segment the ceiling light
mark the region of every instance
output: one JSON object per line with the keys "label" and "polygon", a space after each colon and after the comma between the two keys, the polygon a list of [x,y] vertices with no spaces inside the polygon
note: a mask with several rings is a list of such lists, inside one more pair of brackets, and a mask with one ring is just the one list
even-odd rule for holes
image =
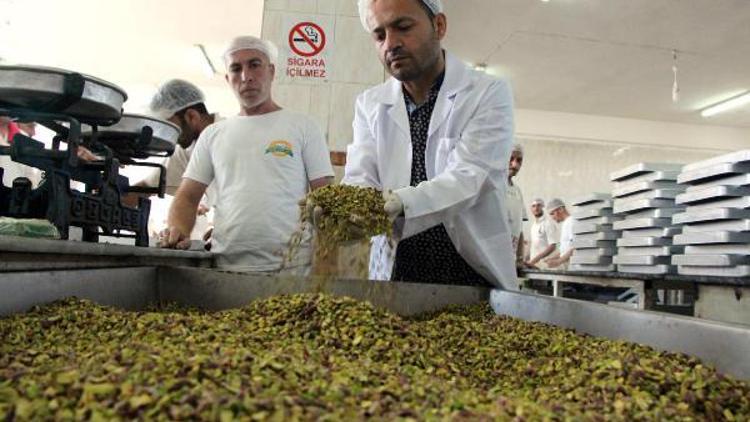
{"label": "ceiling light", "polygon": [[542,2],[546,2],[544,3],[551,1],[549,0],[541,0]]}
{"label": "ceiling light", "polygon": [[486,73],[487,69],[487,65],[484,63],[478,63],[474,65],[474,70],[481,72]]}
{"label": "ceiling light", "polygon": [[741,107],[745,105],[750,104],[750,91],[746,91],[743,93],[713,105],[706,108],[701,111],[701,115],[704,117],[708,117],[736,108]]}

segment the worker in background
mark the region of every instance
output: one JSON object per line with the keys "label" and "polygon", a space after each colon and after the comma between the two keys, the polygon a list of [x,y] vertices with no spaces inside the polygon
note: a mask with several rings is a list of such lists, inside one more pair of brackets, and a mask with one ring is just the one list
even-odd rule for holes
{"label": "worker in background", "polygon": [[530,207],[533,220],[530,229],[530,239],[529,252],[524,266],[531,268],[545,269],[547,266],[544,260],[556,251],[559,240],[559,226],[552,218],[545,215],[545,204],[542,198],[537,198],[531,203]]}
{"label": "worker in background", "polygon": [[555,253],[544,261],[549,268],[567,268],[568,263],[573,253],[573,242],[574,238],[573,227],[574,220],[569,214],[563,201],[559,199],[554,199],[549,202],[549,214],[556,223],[560,224],[560,236],[559,247]]}
{"label": "worker in background", "polygon": [[525,204],[521,190],[513,181],[513,178],[519,173],[523,163],[523,146],[515,142],[513,146],[509,163],[508,186],[506,196],[508,207],[508,217],[511,230],[511,236],[513,248],[516,254],[516,266],[517,270],[521,270],[524,266],[524,248],[523,221],[528,219],[525,208]]}
{"label": "worker in background", "polygon": [[[172,79],[162,84],[152,98],[149,107],[150,113],[156,117],[173,123],[179,127],[181,131],[173,154],[165,161],[166,177],[165,193],[169,195],[175,195],[189,162],[197,140],[201,133],[210,125],[220,120],[218,114],[209,113],[205,104],[206,98],[203,92],[195,85],[187,81],[179,79]],[[212,233],[212,224],[209,213],[215,196],[212,187],[208,187],[206,194],[201,200],[197,210],[197,220],[190,238],[209,241]],[[159,171],[153,171],[148,178],[136,184],[139,186],[157,187],[159,182]],[[131,206],[137,203],[137,196],[129,195],[127,202]]]}
{"label": "worker in background", "polygon": [[395,253],[381,253],[389,244],[384,237],[374,238],[370,263],[370,278],[400,281],[478,285],[517,289],[517,279],[507,215],[506,190],[513,135],[513,108],[511,91],[507,82],[471,69],[458,58],[443,50],[441,43],[447,32],[447,19],[440,0],[359,0],[359,13],[363,26],[371,36],[381,61],[392,78],[364,92],[356,99],[353,143],[349,146],[343,183],[377,188],[385,192],[385,211],[394,221],[394,235],[397,242]]}
{"label": "worker in background", "polygon": [[[37,187],[41,180],[41,171],[33,167],[13,161],[9,155],[0,155],[0,166],[3,170],[2,180],[0,180],[4,186],[11,188],[14,180],[21,177],[29,179],[33,188]],[[34,124],[19,124],[11,120],[11,118],[4,116],[0,116],[0,146],[9,146],[12,142],[14,136],[19,133],[28,136],[33,136],[33,131],[27,133],[27,130],[32,129]]]}
{"label": "worker in background", "polygon": [[[252,36],[234,38],[224,53],[228,82],[240,105],[240,114],[213,124],[202,132],[195,146],[187,168],[170,210],[163,246],[174,248],[186,248],[201,198],[209,185],[213,184],[216,194],[212,253],[216,254],[217,267],[228,270],[275,273],[281,270],[283,256],[292,235],[298,229],[299,211],[298,203],[309,191],[330,184],[334,175],[323,133],[310,117],[281,108],[271,97],[278,50],[272,43]],[[309,271],[310,257],[309,253],[299,253],[297,261],[289,263],[284,273],[304,275]]]}

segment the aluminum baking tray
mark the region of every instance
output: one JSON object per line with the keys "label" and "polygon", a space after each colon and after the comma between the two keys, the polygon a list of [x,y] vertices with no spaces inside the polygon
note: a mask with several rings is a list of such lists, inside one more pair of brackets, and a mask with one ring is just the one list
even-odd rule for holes
{"label": "aluminum baking tray", "polygon": [[[42,111],[66,114],[85,122],[92,121],[100,122],[105,121],[112,123],[121,117],[123,103],[127,100],[127,95],[123,89],[109,82],[94,77],[63,69],[47,67],[19,65],[0,66],[0,104]],[[66,80],[72,82],[68,87],[68,95],[66,95]],[[72,97],[66,102],[66,96]]]}
{"label": "aluminum baking tray", "polygon": [[664,199],[652,199],[630,200],[621,200],[619,199],[614,201],[614,210],[615,214],[624,213],[630,213],[644,210],[664,208],[670,209],[675,208],[675,204],[674,200]]}
{"label": "aluminum baking tray", "polygon": [[575,249],[573,256],[590,257],[605,256],[612,256],[616,254],[616,248],[588,248],[586,249]]}
{"label": "aluminum baking tray", "polygon": [[652,246],[650,247],[619,247],[617,250],[617,255],[624,256],[642,256],[646,255],[651,256],[667,256],[684,252],[684,246]]}
{"label": "aluminum baking tray", "polygon": [[678,235],[673,238],[673,243],[676,245],[687,245],[710,244],[721,244],[750,243],[750,233],[720,231],[722,232],[694,233],[684,234]]}
{"label": "aluminum baking tray", "polygon": [[709,209],[720,208],[729,208],[746,209],[750,209],[750,197],[739,197],[737,198],[732,198],[697,204],[689,206],[686,209],[687,212],[692,212]]}
{"label": "aluminum baking tray", "polygon": [[704,266],[723,267],[728,267],[740,265],[750,265],[750,256],[746,255],[718,254],[682,254],[672,256],[672,264],[675,265],[697,266],[706,267]]}
{"label": "aluminum baking tray", "polygon": [[641,176],[641,175],[655,172],[666,171],[681,171],[683,167],[683,164],[671,163],[639,163],[614,172],[610,174],[610,180],[614,182],[622,182],[626,180]]}
{"label": "aluminum baking tray", "polygon": [[570,202],[570,205],[577,206],[582,206],[599,203],[605,203],[611,200],[612,196],[608,193],[592,193],[576,198]]}
{"label": "aluminum baking tray", "polygon": [[672,237],[683,232],[682,228],[678,227],[666,227],[664,228],[648,228],[627,230],[623,230],[621,236],[622,238],[631,237]]}
{"label": "aluminum baking tray", "polygon": [[692,192],[706,188],[716,186],[750,186],[750,173],[746,173],[727,177],[723,177],[718,179],[707,181],[701,182],[700,184],[687,186],[686,188],[686,192]]}
{"label": "aluminum baking tray", "polygon": [[629,178],[621,182],[613,182],[613,189],[620,189],[632,184],[640,183],[659,182],[671,182],[676,183],[677,176],[680,174],[681,170],[675,170],[671,171],[660,171],[652,172]]}
{"label": "aluminum baking tray", "polygon": [[572,247],[576,249],[595,248],[615,248],[616,244],[615,240],[602,240],[582,239],[581,236],[576,236],[573,241]]}
{"label": "aluminum baking tray", "polygon": [[577,221],[573,223],[573,233],[577,235],[580,234],[592,233],[601,232],[613,232],[613,224],[600,224]]}
{"label": "aluminum baking tray", "polygon": [[613,203],[612,199],[607,199],[607,200],[591,202],[580,205],[574,205],[573,210],[577,212],[604,209],[610,209],[613,207]]}
{"label": "aluminum baking tray", "polygon": [[609,217],[613,216],[613,211],[611,207],[607,208],[589,209],[580,210],[576,208],[572,214],[573,218],[577,220],[585,220],[593,218],[602,217]]}
{"label": "aluminum baking tray", "polygon": [[684,188],[677,189],[662,189],[650,190],[632,194],[618,198],[617,200],[629,200],[652,199],[675,199],[679,195],[684,193]]}
{"label": "aluminum baking tray", "polygon": [[680,207],[676,208],[670,208],[648,209],[627,214],[627,218],[670,218],[674,215],[685,211],[685,207]]}
{"label": "aluminum baking tray", "polygon": [[672,221],[668,218],[629,218],[613,223],[613,230],[627,230],[649,228],[663,228],[672,226]]}
{"label": "aluminum baking tray", "polygon": [[678,195],[675,201],[678,204],[695,204],[719,201],[721,200],[742,197],[750,197],[750,187],[732,186],[714,186],[708,188]]}
{"label": "aluminum baking tray", "polygon": [[676,271],[676,267],[671,265],[617,265],[617,271],[624,273],[633,273],[642,274],[657,275],[674,274]]}
{"label": "aluminum baking tray", "polygon": [[671,264],[671,256],[661,256],[639,255],[619,255],[619,254],[613,257],[613,263],[620,265],[641,265],[645,266],[656,265],[667,265]]}
{"label": "aluminum baking tray", "polygon": [[744,232],[750,232],[750,219],[744,219],[740,220],[726,220],[708,223],[694,224],[683,226],[683,232],[686,233],[712,232],[717,231]]}
{"label": "aluminum baking tray", "polygon": [[627,183],[619,187],[613,187],[612,196],[616,198],[626,197],[643,192],[662,189],[675,190],[684,191],[685,188],[677,184],[673,181],[658,181],[656,182],[643,182]]}
{"label": "aluminum baking tray", "polygon": [[603,216],[601,217],[594,217],[582,219],[575,218],[575,220],[579,221],[583,223],[602,224],[612,224],[623,219],[623,216]]}
{"label": "aluminum baking tray", "polygon": [[728,177],[750,173],[750,162],[746,162],[744,163],[723,163],[688,171],[685,171],[679,175],[677,181],[681,184],[697,185],[705,182],[709,182],[713,180],[726,178]]}
{"label": "aluminum baking tray", "polygon": [[718,156],[708,159],[684,165],[683,172],[686,172],[723,163],[735,163],[750,162],[750,149],[746,149]]}
{"label": "aluminum baking tray", "polygon": [[570,264],[577,265],[607,265],[612,264],[612,256],[610,255],[593,256],[581,255],[577,255],[574,253],[570,259]]}
{"label": "aluminum baking tray", "polygon": [[750,255],[750,244],[708,244],[706,245],[693,245],[685,246],[685,254],[741,254]]}
{"label": "aluminum baking tray", "polygon": [[617,240],[617,247],[635,247],[658,246],[672,246],[672,238],[652,237],[629,237],[627,238],[621,238]]}
{"label": "aluminum baking tray", "polygon": [[610,241],[614,241],[620,237],[620,232],[610,231],[608,232],[600,232],[580,234],[575,236],[574,241],[579,239],[582,241],[603,241],[605,240]]}
{"label": "aluminum baking tray", "polygon": [[713,267],[691,266],[682,265],[677,267],[678,274],[683,275],[708,276],[723,277],[750,277],[750,266],[743,265],[731,267]]}
{"label": "aluminum baking tray", "polygon": [[694,210],[674,215],[672,219],[674,224],[680,224],[703,223],[714,222],[724,220],[732,220],[750,218],[750,210],[745,209],[723,208],[713,208],[715,209]]}
{"label": "aluminum baking tray", "polygon": [[615,265],[611,264],[599,265],[577,264],[571,264],[568,268],[569,272],[570,271],[607,272],[612,272],[616,271]]}

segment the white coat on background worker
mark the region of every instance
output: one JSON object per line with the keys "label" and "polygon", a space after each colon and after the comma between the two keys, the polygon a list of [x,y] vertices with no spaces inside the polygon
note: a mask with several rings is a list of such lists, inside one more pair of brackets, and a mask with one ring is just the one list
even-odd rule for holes
{"label": "white coat on background worker", "polygon": [[[392,190],[403,205],[403,217],[396,220],[394,234],[397,239],[404,239],[442,223],[458,253],[479,274],[495,286],[510,289],[517,289],[517,280],[509,226],[507,218],[506,195],[509,159],[513,142],[513,107],[511,91],[507,83],[471,69],[450,53],[444,52],[444,77],[430,121],[425,152],[426,181],[416,186],[409,186],[412,167],[410,124],[404,99],[403,83],[394,78],[361,94],[356,101],[353,142],[348,148],[346,173],[342,183],[373,187],[385,191]],[[377,279],[389,279],[393,253],[380,253],[387,241],[382,237],[373,240],[370,277]],[[361,1],[360,13],[366,28],[371,6],[368,1]],[[436,14],[444,17],[439,1],[424,2]]]}

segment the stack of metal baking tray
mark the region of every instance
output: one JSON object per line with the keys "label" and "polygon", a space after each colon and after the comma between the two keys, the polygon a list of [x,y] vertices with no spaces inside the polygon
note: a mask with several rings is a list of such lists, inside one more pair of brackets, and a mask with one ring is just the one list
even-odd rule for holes
{"label": "stack of metal baking tray", "polygon": [[672,217],[683,209],[675,204],[676,197],[685,192],[685,187],[676,183],[683,164],[663,163],[639,163],[610,174],[610,178],[613,183],[613,209],[615,216],[622,218],[613,225],[614,230],[620,231],[621,235],[617,241],[617,252],[612,261],[617,265],[617,272],[648,274],[668,274],[676,272],[676,268],[671,265],[672,254],[682,252],[681,248],[673,246],[673,237],[681,233],[679,226],[673,226]]}
{"label": "stack of metal baking tray", "polygon": [[677,266],[679,274],[703,276],[750,277],[750,150],[743,150],[687,165],[678,178],[678,182],[686,187],[685,193],[677,196],[677,203],[686,206],[686,210],[673,216],[673,223],[683,225],[683,233],[675,238],[675,244],[684,246],[684,253],[673,256],[672,263]]}
{"label": "stack of metal baking tray", "polygon": [[569,270],[576,271],[587,271],[610,272],[615,270],[612,260],[615,250],[615,242],[619,236],[618,232],[613,229],[613,225],[620,219],[613,214],[613,205],[611,195],[607,193],[595,193],[577,199],[571,202],[573,212],[571,217],[575,220],[573,224],[574,240],[573,245],[574,251],[570,261]]}

